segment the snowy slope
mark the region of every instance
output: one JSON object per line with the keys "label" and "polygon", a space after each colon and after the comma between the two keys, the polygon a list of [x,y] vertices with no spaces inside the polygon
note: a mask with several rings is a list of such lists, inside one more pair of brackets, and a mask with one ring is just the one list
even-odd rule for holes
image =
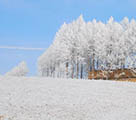
{"label": "snowy slope", "polygon": [[136,120],[136,83],[122,82],[100,81],[78,80],[65,80],[61,79],[41,78],[28,78],[6,77],[0,77],[0,115],[4,115],[4,120]]}

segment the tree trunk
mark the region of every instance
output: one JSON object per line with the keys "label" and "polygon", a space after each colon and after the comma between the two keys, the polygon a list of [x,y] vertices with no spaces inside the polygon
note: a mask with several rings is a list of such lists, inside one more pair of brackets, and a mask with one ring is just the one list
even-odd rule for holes
{"label": "tree trunk", "polygon": [[74,65],[72,65],[72,72],[71,77],[73,80],[74,76]]}
{"label": "tree trunk", "polygon": [[[87,74],[89,78],[89,74],[91,72],[92,68],[90,57],[88,57],[87,60],[87,65],[86,70],[87,68],[86,72],[89,73]],[[87,76],[86,75],[86,77],[87,77]]]}
{"label": "tree trunk", "polygon": [[93,53],[92,62],[92,79],[94,79],[95,66],[95,62],[94,55]]}
{"label": "tree trunk", "polygon": [[83,76],[83,64],[81,62],[81,68],[80,77],[82,80]]}
{"label": "tree trunk", "polygon": [[58,79],[60,76],[59,77],[60,70],[59,66],[60,68],[59,64],[59,60],[58,62],[57,67],[57,75]]}
{"label": "tree trunk", "polygon": [[47,68],[47,78],[49,75],[49,68]]}
{"label": "tree trunk", "polygon": [[77,72],[76,77],[78,80],[79,74],[79,63],[77,61]]}
{"label": "tree trunk", "polygon": [[97,58],[97,71],[99,68],[99,60]]}
{"label": "tree trunk", "polygon": [[66,76],[68,79],[68,71],[69,63],[67,61],[66,66]]}
{"label": "tree trunk", "polygon": [[42,77],[45,76],[46,70],[45,72],[45,68],[43,68],[42,73]]}

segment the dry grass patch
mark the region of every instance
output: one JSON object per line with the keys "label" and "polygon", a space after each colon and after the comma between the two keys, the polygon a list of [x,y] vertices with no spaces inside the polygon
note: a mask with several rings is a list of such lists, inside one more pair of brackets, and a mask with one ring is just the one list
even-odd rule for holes
{"label": "dry grass patch", "polygon": [[116,81],[123,81],[132,82],[136,82],[136,78],[125,78],[127,79],[122,79]]}

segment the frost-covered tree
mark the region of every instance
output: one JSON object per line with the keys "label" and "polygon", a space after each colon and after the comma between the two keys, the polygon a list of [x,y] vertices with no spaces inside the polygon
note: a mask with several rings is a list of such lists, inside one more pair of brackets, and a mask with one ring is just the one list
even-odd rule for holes
{"label": "frost-covered tree", "polygon": [[5,74],[7,76],[17,76],[18,77],[22,76],[26,76],[28,72],[28,69],[26,63],[24,61],[20,63],[10,71]]}
{"label": "frost-covered tree", "polygon": [[88,76],[88,72],[90,71],[101,70],[107,70],[109,71],[114,69],[135,68],[135,64],[136,60],[135,61],[136,49],[135,45],[136,43],[136,22],[133,18],[130,22],[126,16],[121,22],[116,22],[113,17],[109,17],[111,18],[106,22],[108,23],[102,23],[104,22],[94,20],[87,22],[85,22],[82,15],[77,19],[75,20],[70,23],[64,23],[56,34],[53,42],[51,46],[46,50],[44,54],[39,57],[38,62],[38,71],[40,76],[56,77],[79,78],[87,78]]}

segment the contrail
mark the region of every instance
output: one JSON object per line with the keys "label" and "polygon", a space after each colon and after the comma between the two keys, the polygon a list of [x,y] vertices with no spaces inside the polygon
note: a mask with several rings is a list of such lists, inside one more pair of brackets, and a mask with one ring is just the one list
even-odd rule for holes
{"label": "contrail", "polygon": [[30,48],[25,47],[21,47],[11,46],[0,46],[0,49],[8,49],[21,50],[45,50],[45,48],[36,48],[28,47]]}

